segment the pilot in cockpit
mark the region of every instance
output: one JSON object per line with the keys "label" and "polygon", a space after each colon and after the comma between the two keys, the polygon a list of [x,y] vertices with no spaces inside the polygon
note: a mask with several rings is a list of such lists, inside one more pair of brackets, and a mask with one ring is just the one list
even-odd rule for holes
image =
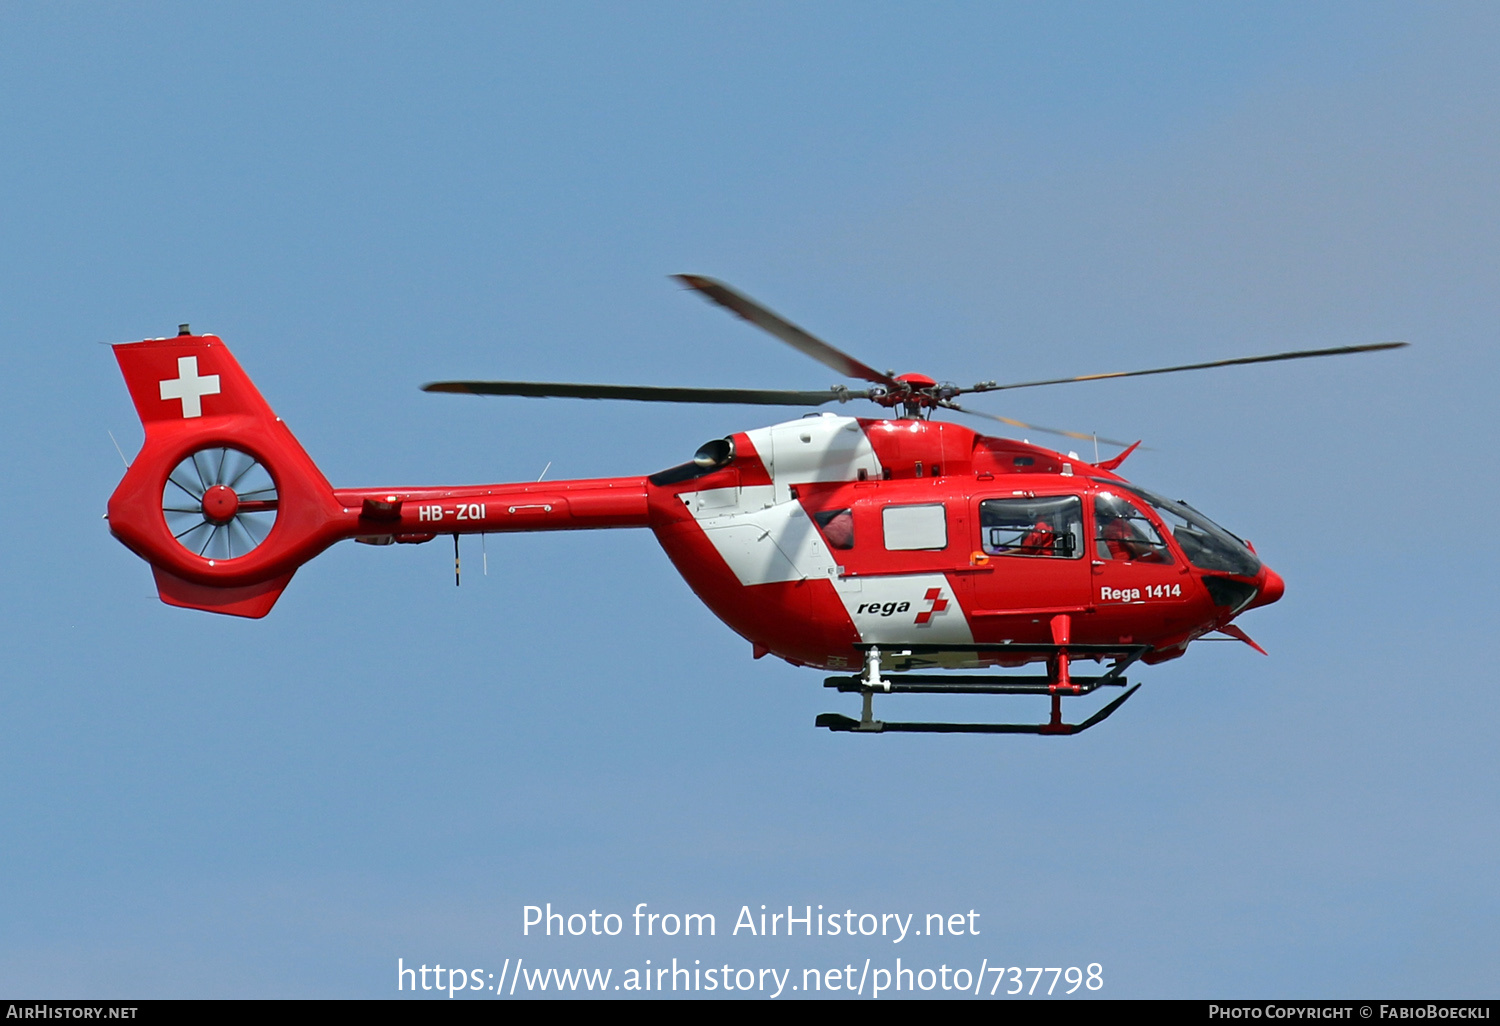
{"label": "pilot in cockpit", "polygon": [[1151,562],[1170,562],[1170,557],[1157,531],[1143,515],[1123,498],[1105,492],[1096,496],[1096,517],[1097,547],[1101,558],[1126,561]]}

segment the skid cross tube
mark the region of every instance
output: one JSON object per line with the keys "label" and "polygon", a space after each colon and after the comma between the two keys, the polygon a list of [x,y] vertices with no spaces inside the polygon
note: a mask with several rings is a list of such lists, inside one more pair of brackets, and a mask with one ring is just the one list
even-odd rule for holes
{"label": "skid cross tube", "polygon": [[[904,657],[947,654],[1015,653],[1026,654],[1053,654],[1062,648],[1075,657],[1114,656],[1129,657],[1132,662],[1151,649],[1150,645],[1122,643],[1110,644],[1086,643],[1071,643],[1064,645],[1045,643],[998,642],[990,643],[901,644],[887,646],[882,653],[889,657]],[[857,643],[852,647],[864,651],[881,646],[871,643]]]}
{"label": "skid cross tube", "polygon": [[[877,645],[864,645],[867,667],[862,675],[825,678],[824,686],[846,693],[860,693],[863,701],[859,721],[837,713],[819,714],[814,725],[835,731],[867,733],[905,732],[916,733],[960,733],[1070,735],[1082,732],[1107,718],[1141,686],[1137,683],[1080,724],[1064,723],[1061,714],[1062,695],[1084,695],[1104,686],[1126,686],[1123,671],[1149,650],[1147,645],[1012,644],[893,647],[883,654]],[[977,694],[1025,694],[1048,695],[1051,699],[1051,717],[1044,724],[918,722],[880,721],[873,717],[873,696],[877,693]],[[1045,676],[1032,675],[899,673],[884,678],[881,673],[882,655],[897,660],[952,651],[982,653],[1045,655],[1053,672]],[[1116,657],[1106,673],[1092,677],[1072,677],[1058,671],[1073,657]]]}
{"label": "skid cross tube", "polygon": [[[1051,679],[1046,676],[964,675],[902,674],[883,680],[882,692],[895,693],[968,694],[1048,694],[1052,693]],[[1071,682],[1078,687],[1078,694],[1088,694],[1102,685],[1124,686],[1127,682],[1124,677],[1074,677]],[[869,690],[861,676],[827,677],[823,686],[836,689],[842,693],[855,693]]]}

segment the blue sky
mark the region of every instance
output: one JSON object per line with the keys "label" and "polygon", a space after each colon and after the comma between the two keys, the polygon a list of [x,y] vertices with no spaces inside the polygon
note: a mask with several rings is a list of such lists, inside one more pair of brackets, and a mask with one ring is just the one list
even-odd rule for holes
{"label": "blue sky", "polygon": [[[394,997],[396,960],[498,969],[504,959],[621,969],[678,958],[803,968],[873,960],[1104,967],[1105,996],[1491,996],[1500,940],[1494,674],[1481,652],[1496,622],[1491,529],[1497,300],[1497,14],[1485,5],[857,5],[11,5],[0,9],[0,248],[6,668],[0,694],[0,993],[54,996]],[[819,674],[762,659],[695,601],[646,532],[500,537],[465,545],[465,585],[453,588],[447,548],[338,546],[301,570],[270,618],[250,623],[160,605],[145,565],[108,537],[100,513],[140,432],[107,344],[172,333],[181,320],[221,335],[336,485],[401,485],[647,473],[681,461],[704,440],[769,422],[766,410],[446,398],[415,387],[446,376],[819,389],[830,372],[678,290],[669,273],[723,277],[868,362],[963,381],[1058,376],[1298,348],[1410,339],[1401,353],[1018,392],[983,409],[1147,443],[1122,472],[1194,504],[1247,538],[1287,581],[1286,599],[1242,621],[1271,656],[1219,643],[1135,675],[1147,685],[1108,725],[1075,739],[828,736],[812,720],[853,700],[825,694]],[[722,937],[742,904],[908,913],[979,910],[982,935],[908,944]],[[521,907],[550,901],[561,909],[713,911],[722,936],[702,942],[522,938]]]}

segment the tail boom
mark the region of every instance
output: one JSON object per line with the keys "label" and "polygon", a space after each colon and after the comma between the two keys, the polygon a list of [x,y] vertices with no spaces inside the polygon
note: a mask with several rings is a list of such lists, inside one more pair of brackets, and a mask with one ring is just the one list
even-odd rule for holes
{"label": "tail boom", "polygon": [[648,526],[646,477],[482,485],[452,488],[333,489],[283,421],[277,417],[218,337],[186,335],[113,347],[145,430],[145,444],[108,502],[110,532],[152,566],[162,601],[175,605],[249,617],[265,616],[301,564],[341,539],[419,542],[443,534],[565,530]]}
{"label": "tail boom", "polygon": [[340,537],[375,538],[391,537],[399,541],[418,541],[440,534],[464,534],[649,527],[646,477],[630,477],[483,485],[447,488],[433,487],[393,489],[339,489],[334,493],[341,506]]}

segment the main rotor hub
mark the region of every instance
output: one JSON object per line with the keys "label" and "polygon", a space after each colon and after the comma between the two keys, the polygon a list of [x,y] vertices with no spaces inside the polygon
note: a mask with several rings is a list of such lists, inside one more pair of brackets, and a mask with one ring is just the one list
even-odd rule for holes
{"label": "main rotor hub", "polygon": [[226,524],[233,520],[239,509],[239,497],[233,489],[224,484],[215,484],[205,491],[202,498],[203,517],[212,523],[220,525]]}
{"label": "main rotor hub", "polygon": [[915,418],[924,418],[927,412],[939,404],[937,381],[929,376],[916,373],[910,373],[891,377],[897,386],[878,393],[872,390],[871,399],[888,408],[902,407],[904,416]]}

